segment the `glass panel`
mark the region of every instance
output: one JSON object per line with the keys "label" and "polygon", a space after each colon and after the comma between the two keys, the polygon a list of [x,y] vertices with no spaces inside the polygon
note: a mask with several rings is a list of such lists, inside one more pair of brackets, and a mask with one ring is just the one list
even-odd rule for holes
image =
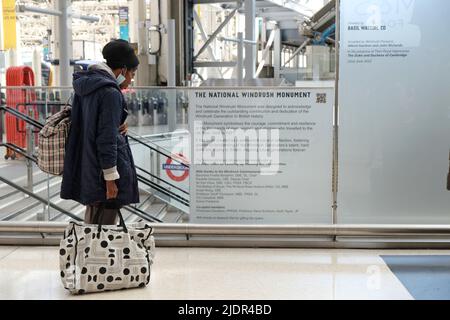
{"label": "glass panel", "polygon": [[[187,99],[183,90],[167,89],[134,88],[125,93],[128,105],[133,105],[133,114],[129,129],[130,136],[135,138],[130,139],[130,143],[138,173],[140,177],[140,187],[153,195],[157,200],[165,203],[183,212],[189,212],[189,171],[187,167],[180,164],[188,162],[182,159],[188,147],[187,117]],[[169,116],[173,116],[176,131],[170,132]],[[169,108],[175,108],[175,112],[171,113]]]}
{"label": "glass panel", "polygon": [[342,4],[342,40],[340,89],[339,184],[339,223],[450,224],[450,192],[447,188],[449,169],[450,131],[450,93],[448,76],[450,72],[450,47],[446,41],[450,24],[447,14],[450,10],[450,2],[441,0],[419,1],[390,1],[344,0]]}

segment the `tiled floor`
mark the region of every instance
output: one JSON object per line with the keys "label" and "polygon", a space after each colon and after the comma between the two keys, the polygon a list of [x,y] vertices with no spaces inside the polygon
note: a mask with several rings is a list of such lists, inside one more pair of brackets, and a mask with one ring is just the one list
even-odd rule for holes
{"label": "tiled floor", "polygon": [[58,247],[0,247],[0,299],[182,299],[285,299],[413,299],[410,294],[384,263],[379,255],[419,255],[423,254],[448,255],[449,251],[402,251],[336,250],[260,249],[212,249],[190,248],[157,248],[156,260],[153,266],[151,283],[148,288],[71,297],[59,282]]}

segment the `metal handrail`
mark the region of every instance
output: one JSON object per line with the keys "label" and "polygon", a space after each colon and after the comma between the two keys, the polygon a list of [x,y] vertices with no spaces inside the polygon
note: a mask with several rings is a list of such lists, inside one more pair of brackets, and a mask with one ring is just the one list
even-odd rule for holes
{"label": "metal handrail", "polygon": [[[351,237],[414,236],[441,236],[450,237],[450,225],[246,225],[216,225],[186,224],[150,224],[154,229],[156,234],[177,235],[175,234],[194,235],[229,235],[252,236],[266,236],[270,235],[275,236],[328,236]],[[0,233],[62,233],[69,223],[29,222],[0,222]]]}
{"label": "metal handrail", "polygon": [[39,129],[41,129],[45,126],[43,124],[36,120],[30,117],[23,113],[18,111],[13,108],[6,106],[0,106],[0,110],[2,110],[6,112],[11,114],[17,118],[18,118]]}
{"label": "metal handrail", "polygon": [[157,176],[142,168],[136,165],[135,164],[136,169],[137,169],[149,175],[153,178],[157,179],[157,180],[162,182],[184,193],[188,195],[189,195],[189,192],[178,187],[172,184]]}
{"label": "metal handrail", "polygon": [[152,150],[153,151],[157,152],[157,153],[166,157],[181,164],[186,167],[189,168],[189,164],[184,163],[180,158],[169,154],[162,151],[157,148],[165,149],[164,148],[157,146],[159,147],[154,147],[145,142],[139,139],[144,139],[141,136],[138,140],[138,138],[132,135],[128,134],[128,137],[132,140]]}
{"label": "metal handrail", "polygon": [[172,199],[184,205],[189,207],[189,200],[188,200],[173,192],[164,188],[153,182],[139,175],[137,175],[138,181],[152,188],[157,191],[162,193]]}
{"label": "metal handrail", "polygon": [[[35,202],[27,203],[25,207],[22,207],[17,211],[13,213],[5,215],[7,216],[2,217],[1,221],[12,221],[13,219],[17,219],[18,217],[23,215],[34,208],[39,204],[39,200]],[[48,198],[49,199],[53,198],[59,195],[60,193],[58,190],[57,192],[53,192]],[[16,205],[18,201],[16,201]],[[60,213],[63,214],[65,213]]]}
{"label": "metal handrail", "polygon": [[163,221],[149,214],[138,208],[136,208],[131,206],[127,206],[123,208],[135,215],[139,216],[139,217],[144,219],[148,221],[158,222],[159,223],[163,223]]}
{"label": "metal handrail", "polygon": [[[21,192],[19,190],[15,190],[8,193],[4,194],[0,196],[0,201],[7,198],[19,193]],[[57,178],[54,176],[52,176],[40,181],[38,181],[33,183],[33,187],[37,186],[38,185],[42,184],[46,182],[55,179],[53,178]],[[1,143],[0,145],[1,147]]]}
{"label": "metal handrail", "polygon": [[0,142],[0,147],[5,147],[14,151],[15,152],[20,154],[29,160],[34,162],[37,163],[37,161],[36,157],[32,155],[28,155],[27,151],[15,145],[10,143],[6,143]]}
{"label": "metal handrail", "polygon": [[1,176],[0,177],[0,181],[1,181],[9,185],[15,189],[19,190],[22,192],[35,199],[42,203],[47,205],[72,218],[78,221],[79,221],[83,220],[62,208],[40,197],[26,189],[16,184]]}
{"label": "metal handrail", "polygon": [[[182,86],[174,87],[168,87],[146,86],[137,86],[135,87],[129,87],[128,91],[129,90],[137,89],[138,90],[151,90],[170,91],[174,90],[193,91],[203,91],[210,90],[217,91],[218,87],[211,86],[193,87],[180,87]],[[43,87],[21,86],[12,86],[10,87],[1,87],[1,89],[37,89],[56,90],[60,89],[67,90],[73,90],[73,87]],[[244,86],[220,86],[218,90],[234,90],[238,89],[247,90],[254,90],[256,86],[250,86],[246,85]],[[277,86],[266,86],[258,86],[257,89],[281,89]],[[293,87],[282,87],[283,90],[297,90],[300,88],[292,86]],[[315,87],[311,86],[304,86],[303,89],[315,89]]]}

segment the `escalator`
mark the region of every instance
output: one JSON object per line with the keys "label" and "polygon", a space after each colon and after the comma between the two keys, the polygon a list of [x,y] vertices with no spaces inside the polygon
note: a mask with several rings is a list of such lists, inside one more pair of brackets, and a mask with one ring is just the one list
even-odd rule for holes
{"label": "escalator", "polygon": [[[2,164],[0,172],[0,221],[46,221],[65,222],[73,219],[81,221],[84,215],[85,207],[73,201],[62,200],[59,196],[62,178],[48,175],[38,169],[36,163],[35,148],[30,152],[16,145],[0,141],[0,147],[6,148],[23,157],[27,165],[25,169],[22,161],[15,161]],[[189,192],[182,188],[153,173],[149,169],[136,166],[138,176],[141,203],[134,205],[126,206],[122,210],[125,220],[130,223],[144,221],[162,223],[174,223],[181,222],[186,218],[189,211]],[[188,164],[183,163],[182,159],[161,147],[156,145],[142,137],[129,134],[130,144],[137,144],[160,157],[167,158],[174,162],[182,164],[188,168]],[[25,121],[28,127],[36,132],[44,126],[41,122],[14,109],[6,106],[0,106],[0,114],[3,112],[12,115],[19,120]]]}

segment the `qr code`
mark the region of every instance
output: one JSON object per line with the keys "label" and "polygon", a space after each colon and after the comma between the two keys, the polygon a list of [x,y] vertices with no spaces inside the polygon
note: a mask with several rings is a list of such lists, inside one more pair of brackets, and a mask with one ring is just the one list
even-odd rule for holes
{"label": "qr code", "polygon": [[325,93],[318,93],[317,95],[317,99],[316,103],[320,103],[323,104],[327,103],[327,94]]}

